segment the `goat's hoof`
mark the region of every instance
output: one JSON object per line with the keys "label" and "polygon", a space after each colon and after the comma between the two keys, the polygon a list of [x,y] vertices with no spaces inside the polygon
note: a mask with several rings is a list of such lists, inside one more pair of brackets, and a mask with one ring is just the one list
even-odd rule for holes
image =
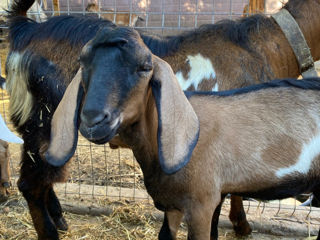
{"label": "goat's hoof", "polygon": [[3,181],[2,186],[7,189],[10,188],[11,185],[10,182],[4,182]]}
{"label": "goat's hoof", "polygon": [[239,222],[237,225],[233,225],[233,228],[237,236],[246,236],[250,234],[251,234],[252,230],[248,222],[246,221],[241,221],[243,222]]}
{"label": "goat's hoof", "polygon": [[10,193],[9,191],[10,185],[7,181],[6,185],[5,183],[2,183],[2,186],[0,186],[0,202],[4,202],[8,200]]}
{"label": "goat's hoof", "polygon": [[5,195],[1,193],[0,194],[0,203],[2,203],[8,200],[8,194],[5,194]]}
{"label": "goat's hoof", "polygon": [[55,222],[55,224],[58,230],[65,231],[69,230],[68,229],[68,225],[66,221],[62,216],[60,219]]}

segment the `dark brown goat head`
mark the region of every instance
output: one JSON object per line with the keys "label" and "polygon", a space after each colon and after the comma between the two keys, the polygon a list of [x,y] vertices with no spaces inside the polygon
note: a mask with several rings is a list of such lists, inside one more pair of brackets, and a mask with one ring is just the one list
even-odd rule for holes
{"label": "dark brown goat head", "polygon": [[[74,79],[68,88],[53,118],[51,142],[46,156],[49,163],[55,166],[60,166],[69,160],[75,149],[77,137],[77,120],[80,113],[80,131],[83,136],[94,143],[102,144],[108,142],[119,132],[121,137],[125,131],[131,139],[140,134],[125,130],[138,123],[142,114],[146,114],[145,102],[151,97],[155,103],[158,121],[156,126],[158,151],[158,157],[163,170],[168,174],[176,172],[188,162],[197,141],[199,132],[199,123],[196,114],[181,89],[170,66],[165,62],[152,54],[144,44],[136,31],[129,28],[117,28],[113,30],[104,29],[98,33],[96,37],[85,46],[81,54],[80,60],[82,67],[82,83],[84,95],[82,109],[78,112],[81,100],[80,73]],[[66,111],[71,106],[75,111]]]}

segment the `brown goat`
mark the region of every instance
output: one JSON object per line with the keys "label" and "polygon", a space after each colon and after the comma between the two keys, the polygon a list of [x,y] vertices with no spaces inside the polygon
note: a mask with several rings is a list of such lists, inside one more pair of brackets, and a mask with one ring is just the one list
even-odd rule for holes
{"label": "brown goat", "polygon": [[[161,38],[143,33],[141,37],[152,52],[168,62],[173,69],[183,90],[195,90],[210,91],[225,90],[247,86],[277,78],[296,78],[300,75],[298,63],[292,49],[280,28],[273,19],[262,15],[255,15],[236,22],[226,20],[213,25],[204,25],[192,32],[179,35]],[[318,18],[320,11],[320,0],[290,0],[284,7],[292,14],[302,31],[311,50],[312,55],[315,61],[320,60],[320,22]],[[245,235],[251,232],[240,198],[232,195],[232,207],[229,216],[238,234]]]}
{"label": "brown goat", "polygon": [[[288,77],[297,78],[300,74],[298,64],[295,56],[282,31],[273,19],[262,15],[255,15],[248,18],[244,18],[237,22],[226,20],[216,24],[202,26],[193,33],[185,33],[180,36],[169,37],[160,39],[159,38],[146,35],[142,35],[143,40],[153,53],[168,62],[173,69],[183,90],[226,90],[250,85],[256,83],[264,82],[276,78],[284,78]],[[320,60],[320,22],[318,18],[320,11],[320,0],[291,0],[283,7],[288,10],[295,19],[305,37],[314,60]],[[202,69],[197,66],[204,66]]]}
{"label": "brown goat", "polygon": [[[316,197],[320,197],[320,171],[318,167],[320,163],[320,79],[275,81],[250,87],[218,93],[183,93],[173,72],[168,64],[152,54],[144,44],[137,32],[127,28],[118,28],[111,31],[107,29],[101,32],[83,48],[80,59],[82,67],[68,88],[53,117],[51,140],[46,158],[55,167],[64,165],[74,153],[77,140],[78,125],[83,136],[95,143],[102,144],[115,138],[131,148],[143,172],[146,187],[157,208],[166,211],[169,222],[179,224],[182,216],[185,215],[188,227],[188,240],[207,240],[218,236],[210,236],[213,213],[219,208],[221,197],[228,193],[268,200],[289,197],[308,191],[313,191]],[[179,226],[171,224],[174,230]]]}
{"label": "brown goat", "polygon": [[[136,26],[136,25],[139,20],[143,22],[143,18],[135,14],[125,13],[113,13],[112,14],[113,10],[108,9],[103,11],[109,12],[111,13],[101,13],[101,18],[109,20],[115,22],[117,25],[122,26],[129,26],[133,27]],[[90,3],[89,2],[86,8],[86,11],[92,13],[98,14],[101,10],[97,4],[93,2]]]}

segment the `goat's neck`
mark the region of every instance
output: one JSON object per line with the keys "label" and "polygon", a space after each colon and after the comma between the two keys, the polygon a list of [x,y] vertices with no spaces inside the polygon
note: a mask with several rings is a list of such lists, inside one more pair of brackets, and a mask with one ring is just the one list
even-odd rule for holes
{"label": "goat's neck", "polygon": [[304,36],[311,51],[311,53],[315,61],[320,60],[320,23],[319,19],[320,7],[320,0],[305,0],[299,9],[294,8],[296,12],[291,11],[290,13],[292,14],[299,26]]}
{"label": "goat's neck", "polygon": [[149,95],[146,102],[145,109],[142,113],[137,122],[132,126],[123,132],[120,136],[127,146],[131,148],[143,172],[145,179],[153,175],[160,166],[158,159],[157,131],[158,121],[158,117],[154,99],[150,91]]}
{"label": "goat's neck", "polygon": [[[289,43],[284,34],[274,19],[271,18],[270,21],[273,21],[272,25],[262,25],[258,32],[256,32],[250,35],[251,45],[260,56],[268,63],[267,67],[270,68],[272,74],[269,78],[270,81],[273,78],[296,78],[300,75],[299,66],[293,51]],[[289,1],[288,7],[290,14],[294,17],[302,32],[311,51],[314,61],[320,60],[320,21],[317,19],[320,11],[320,5],[319,0],[306,0],[304,1]]]}

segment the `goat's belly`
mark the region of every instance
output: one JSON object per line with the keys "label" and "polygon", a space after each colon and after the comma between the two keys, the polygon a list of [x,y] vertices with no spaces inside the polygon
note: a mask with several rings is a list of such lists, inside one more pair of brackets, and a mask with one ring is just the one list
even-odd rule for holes
{"label": "goat's belly", "polygon": [[256,186],[256,190],[252,190],[253,187],[249,187],[251,190],[247,191],[235,192],[230,192],[233,194],[245,197],[257,198],[263,200],[271,200],[287,198],[296,196],[303,193],[312,192],[316,189],[320,187],[320,176],[316,176],[308,177],[302,175],[300,176],[289,177],[282,179],[280,179],[279,182],[275,183],[271,186],[265,187],[262,183],[261,186]]}

